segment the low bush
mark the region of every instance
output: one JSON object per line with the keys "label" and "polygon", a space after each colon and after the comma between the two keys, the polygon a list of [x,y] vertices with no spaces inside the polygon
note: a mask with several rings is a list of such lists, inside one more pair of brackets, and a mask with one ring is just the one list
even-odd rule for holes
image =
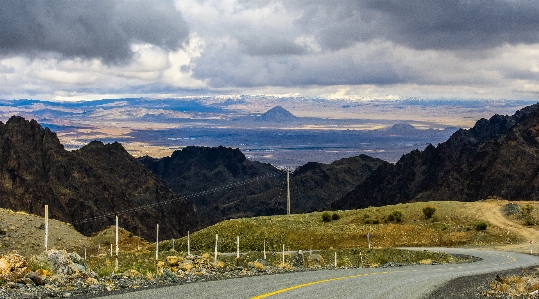
{"label": "low bush", "polygon": [[330,222],[332,218],[330,214],[331,213],[325,212],[322,215],[322,220],[325,222]]}
{"label": "low bush", "polygon": [[488,226],[488,224],[487,223],[483,221],[480,221],[475,224],[475,230],[480,231],[486,230]]}
{"label": "low bush", "polygon": [[402,220],[403,215],[402,212],[398,211],[393,211],[392,213],[387,216],[386,217],[386,222],[401,222]]}
{"label": "low bush", "polygon": [[339,220],[340,218],[340,216],[336,213],[335,212],[332,216],[332,220]]}
{"label": "low bush", "polygon": [[431,206],[428,206],[422,209],[423,213],[426,218],[429,219],[433,216],[436,210],[437,209]]}

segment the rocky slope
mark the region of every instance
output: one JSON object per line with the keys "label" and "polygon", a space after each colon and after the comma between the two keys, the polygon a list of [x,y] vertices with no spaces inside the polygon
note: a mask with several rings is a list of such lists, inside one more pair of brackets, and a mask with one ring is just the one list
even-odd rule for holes
{"label": "rocky slope", "polygon": [[[143,157],[138,159],[156,174],[179,196],[186,196],[188,200],[195,204],[200,214],[203,226],[207,226],[229,218],[233,218],[282,214],[286,214],[286,177],[284,172],[270,165],[248,160],[239,149],[220,147],[187,147],[183,150],[174,152],[172,156],[161,159]],[[381,160],[362,155],[358,157],[343,159],[330,164],[309,163],[297,169],[291,176],[291,213],[301,213],[324,209],[351,190],[380,165],[386,163]],[[205,190],[211,192],[202,194]],[[230,188],[223,189],[224,185]],[[265,179],[255,180],[262,177]]]}
{"label": "rocky slope", "polygon": [[[66,222],[72,223],[77,230],[87,235],[113,224],[114,214],[118,213],[121,226],[148,239],[154,239],[156,223],[160,222],[160,235],[164,237],[177,237],[183,235],[188,231],[199,227],[198,217],[193,205],[179,198],[151,172],[126,152],[119,143],[105,144],[95,141],[78,150],[70,152],[64,150],[56,135],[47,128],[43,128],[34,120],[28,121],[21,117],[14,116],[5,123],[0,123],[0,207],[40,215],[44,215],[44,205],[48,203],[50,217]],[[132,209],[130,213],[121,212]]]}
{"label": "rocky slope", "polygon": [[539,154],[539,103],[522,109],[511,116],[495,115],[488,120],[484,119],[479,120],[474,127],[468,130],[460,130],[455,133],[445,142],[436,147],[429,145],[422,151],[413,151],[403,156],[395,165],[385,164],[377,169],[361,184],[343,198],[333,203],[333,209],[350,209],[371,206],[379,206],[413,201],[444,200],[474,201],[493,196],[514,200],[532,200],[539,199],[539,162],[537,158]]}

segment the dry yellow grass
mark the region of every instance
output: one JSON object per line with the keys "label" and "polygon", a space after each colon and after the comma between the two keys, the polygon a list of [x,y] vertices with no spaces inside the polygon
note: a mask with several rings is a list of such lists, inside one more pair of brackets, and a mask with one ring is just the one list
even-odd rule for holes
{"label": "dry yellow grass", "polygon": [[[285,216],[268,216],[225,221],[191,234],[191,251],[213,261],[215,234],[219,234],[219,252],[236,252],[236,236],[240,236],[240,251],[249,253],[242,256],[242,262],[253,262],[261,256],[265,239],[270,265],[277,266],[282,263],[281,251],[283,243],[287,250],[322,250],[324,260],[333,262],[333,252],[339,252],[339,265],[356,265],[362,261],[371,265],[387,263],[387,258],[374,251],[368,251],[367,234],[369,234],[372,248],[389,248],[401,246],[462,246],[493,247],[506,250],[529,251],[527,241],[536,234],[536,229],[525,225],[524,219],[518,214],[506,215],[501,211],[510,202],[502,200],[488,200],[480,202],[467,203],[459,202],[423,202],[347,211],[335,211],[341,218],[330,222],[322,222],[322,212]],[[110,273],[114,266],[114,258],[110,254],[110,244],[115,244],[114,228],[110,227],[90,237],[84,237],[67,224],[51,219],[49,246],[53,248],[77,251],[82,257],[87,248],[89,266],[103,274]],[[0,227],[6,234],[0,236],[0,255],[15,250],[26,256],[40,253],[43,249],[43,218],[25,213],[0,209]],[[120,270],[134,269],[144,274],[155,270],[154,245],[120,228]],[[160,242],[160,259],[165,259],[167,255],[185,256],[187,250],[186,237],[175,241],[176,251],[172,251],[172,241]],[[407,262],[433,259],[429,256],[405,257],[401,252],[385,252]],[[522,207],[528,204],[533,206],[532,216],[539,219],[539,202],[515,202]],[[397,211],[402,214],[402,222],[384,222],[387,216]],[[427,205],[436,208],[433,219],[427,219],[422,211]],[[482,232],[473,228],[479,220],[488,223],[488,228]],[[220,255],[218,258],[229,263],[226,258]],[[292,256],[286,254],[286,264]]]}
{"label": "dry yellow grass", "polygon": [[[510,202],[497,200],[468,203],[450,201],[402,204],[390,206],[346,211],[335,211],[341,219],[329,222],[322,222],[322,212],[285,216],[259,217],[244,219],[237,219],[225,221],[191,234],[191,250],[212,251],[215,240],[215,234],[219,234],[219,245],[220,251],[234,252],[236,245],[236,236],[240,236],[242,250],[262,251],[264,239],[268,250],[279,251],[283,243],[291,250],[354,248],[367,248],[367,234],[370,235],[371,246],[382,248],[404,246],[480,246],[504,246],[514,244],[524,244],[534,229],[524,226],[519,219],[513,219],[503,216],[499,210]],[[384,218],[397,210],[402,213],[402,221],[385,223]],[[422,209],[428,205],[436,208],[435,217],[428,219],[423,215]],[[488,228],[481,232],[474,228],[478,222],[488,223]],[[186,248],[186,237],[176,241],[177,248]]]}

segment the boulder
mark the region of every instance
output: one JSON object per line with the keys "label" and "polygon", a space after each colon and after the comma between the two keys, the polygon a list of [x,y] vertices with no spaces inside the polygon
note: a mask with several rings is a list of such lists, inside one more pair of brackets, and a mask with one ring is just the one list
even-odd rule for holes
{"label": "boulder", "polygon": [[64,250],[51,249],[41,255],[45,255],[39,258],[46,258],[47,262],[51,267],[52,272],[63,275],[73,275],[78,274],[79,270],[75,264],[70,258],[68,253]]}
{"label": "boulder", "polygon": [[305,261],[304,256],[302,250],[300,250],[296,253],[295,253],[290,262],[290,265],[293,267],[304,267],[305,265]]}
{"label": "boulder", "polygon": [[167,269],[164,269],[163,272],[163,278],[167,281],[172,282],[176,282],[178,281],[178,277],[171,271]]}
{"label": "boulder", "polygon": [[132,269],[131,269],[126,271],[122,274],[122,275],[126,277],[133,278],[143,277],[141,276],[143,275],[136,270]]}
{"label": "boulder", "polygon": [[23,278],[30,271],[28,267],[28,263],[24,257],[20,255],[15,253],[4,255],[4,256],[0,258],[0,278],[8,282],[15,282],[19,279]]}
{"label": "boulder", "polygon": [[44,276],[42,276],[35,272],[28,272],[30,273],[26,274],[25,278],[30,279],[35,285],[40,286],[45,285],[46,281],[46,277]]}
{"label": "boulder", "polygon": [[324,265],[324,261],[323,257],[319,254],[310,254],[307,258],[307,265],[310,267],[323,267]]}
{"label": "boulder", "polygon": [[178,266],[179,269],[185,272],[189,272],[193,267],[192,261],[190,260],[186,260]]}
{"label": "boulder", "polygon": [[179,257],[175,256],[167,256],[166,259],[166,266],[169,267],[177,267],[179,265],[180,261]]}

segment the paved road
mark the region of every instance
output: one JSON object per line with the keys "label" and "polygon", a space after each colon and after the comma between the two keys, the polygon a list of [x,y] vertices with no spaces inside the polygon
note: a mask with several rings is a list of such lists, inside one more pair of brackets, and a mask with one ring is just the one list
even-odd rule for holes
{"label": "paved road", "polygon": [[105,297],[109,299],[168,298],[325,298],[420,298],[434,290],[445,282],[458,277],[480,274],[536,265],[539,261],[537,257],[524,254],[494,251],[466,249],[429,249],[453,253],[466,254],[481,257],[482,261],[472,263],[452,265],[424,265],[388,268],[325,270],[251,277],[198,283],[145,290]]}

